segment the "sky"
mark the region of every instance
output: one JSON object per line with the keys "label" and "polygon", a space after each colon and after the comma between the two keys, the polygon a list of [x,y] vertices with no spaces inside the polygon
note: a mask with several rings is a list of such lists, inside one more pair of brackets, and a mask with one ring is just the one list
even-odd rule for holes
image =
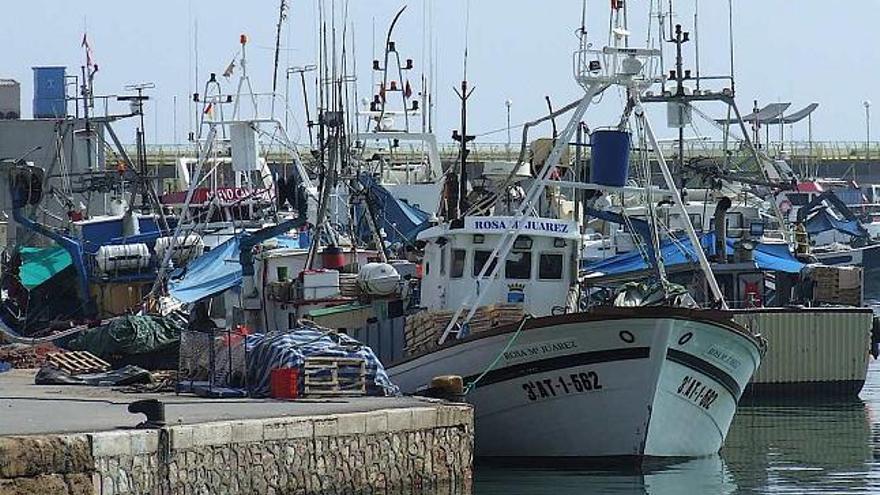
{"label": "sky", "polygon": [[[0,34],[0,78],[14,78],[21,83],[23,116],[31,116],[32,66],[64,65],[77,74],[84,60],[81,42],[85,31],[100,69],[95,77],[96,94],[122,94],[127,84],[154,82],[146,118],[148,143],[184,143],[196,111],[189,95],[203,86],[210,72],[221,73],[239,51],[239,34],[248,34],[248,69],[255,92],[271,92],[273,53],[279,0],[154,0],[136,3],[124,0],[90,0],[84,3],[65,0],[2,0],[5,22]],[[582,0],[348,0],[348,47],[357,65],[357,85],[360,98],[372,94],[370,64],[396,11],[407,5],[393,36],[403,57],[414,59],[415,67],[409,78],[417,91],[422,71],[435,74],[432,87],[436,105],[435,131],[441,141],[449,141],[452,129],[459,126],[459,105],[453,89],[463,77],[463,52],[468,48],[468,81],[475,90],[469,102],[468,132],[477,135],[480,142],[506,142],[507,100],[513,125],[542,116],[547,110],[546,95],[557,108],[584,94],[571,75],[572,52],[577,48],[576,30],[580,25]],[[865,141],[866,128],[865,100],[880,102],[880,54],[876,21],[880,16],[880,0],[829,2],[825,0],[733,0],[736,91],[738,106],[747,114],[756,99],[761,103],[792,101],[792,111],[817,101],[820,105],[813,118],[813,140]],[[288,87],[284,68],[316,63],[316,10],[320,1],[328,13],[335,7],[340,31],[346,0],[290,0],[289,16],[283,32],[277,95],[281,107],[286,87],[290,103],[288,132],[294,140],[306,141],[302,95],[295,75]],[[699,10],[698,42],[702,75],[729,73],[728,2],[721,0],[676,0],[677,20],[694,35],[694,8]],[[609,1],[587,0],[587,27],[592,43],[601,47],[607,37]],[[631,45],[645,45],[650,0],[629,0]],[[585,116],[592,128],[611,123],[621,108],[619,95],[613,94]],[[653,107],[650,114],[660,136],[671,137],[674,133],[665,126],[665,108]],[[806,123],[786,128],[786,139],[807,140]],[[697,42],[684,46],[692,70]],[[236,80],[220,78],[225,91],[233,92]],[[880,117],[871,130],[871,140],[880,139]],[[133,130],[121,129],[125,141],[133,141]],[[721,107],[709,107],[702,110],[721,117]],[[712,134],[711,125],[700,125],[698,132]],[[268,99],[261,99],[261,109],[268,111]]]}

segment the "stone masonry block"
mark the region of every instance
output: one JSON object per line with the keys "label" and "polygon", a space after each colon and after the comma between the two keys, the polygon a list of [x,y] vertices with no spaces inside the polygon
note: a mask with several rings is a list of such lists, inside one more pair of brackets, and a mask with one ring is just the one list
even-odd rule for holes
{"label": "stone masonry block", "polygon": [[171,448],[174,450],[180,450],[191,449],[194,445],[194,426],[182,425],[180,426],[175,426],[170,428],[171,436]]}
{"label": "stone masonry block", "polygon": [[335,415],[327,415],[329,416],[312,419],[314,427],[314,436],[318,437],[323,436],[336,436],[339,432],[339,418]]}
{"label": "stone masonry block", "polygon": [[375,411],[366,415],[365,433],[369,435],[384,433],[388,430],[388,426],[387,411]]}
{"label": "stone masonry block", "polygon": [[139,455],[156,453],[158,451],[159,439],[159,432],[156,430],[139,430],[137,431],[132,431],[130,436],[131,448],[131,455]]}
{"label": "stone masonry block", "polygon": [[263,421],[259,420],[255,420],[251,421],[243,421],[232,423],[232,443],[248,443],[261,442],[263,439]]}
{"label": "stone masonry block", "polygon": [[131,438],[133,432],[129,431],[110,431],[91,434],[92,442],[92,453],[94,457],[111,457],[130,456],[132,452]]}
{"label": "stone masonry block", "polygon": [[425,407],[423,408],[416,408],[412,409],[412,418],[413,428],[417,430],[426,430],[433,429],[437,424],[437,409],[434,407]]}
{"label": "stone masonry block", "polygon": [[194,427],[193,432],[193,447],[223,445],[230,444],[232,439],[232,424],[229,422],[218,422],[199,425]]}
{"label": "stone masonry block", "polygon": [[288,423],[276,421],[268,421],[262,424],[263,430],[263,438],[267,441],[273,441],[286,439],[288,435],[287,432]]}
{"label": "stone masonry block", "polygon": [[349,435],[364,434],[366,431],[366,419],[370,413],[353,413],[338,416],[338,435]]}
{"label": "stone masonry block", "polygon": [[387,428],[389,432],[407,431],[412,429],[412,411],[409,409],[390,409],[386,411],[387,423]]}
{"label": "stone masonry block", "polygon": [[286,434],[288,439],[312,438],[315,434],[314,418],[296,418],[296,420],[287,424],[286,427]]}
{"label": "stone masonry block", "polygon": [[43,473],[73,473],[86,472],[94,469],[94,461],[88,436],[80,433],[80,435],[60,435],[17,437],[0,437],[0,478],[11,478],[37,475]]}

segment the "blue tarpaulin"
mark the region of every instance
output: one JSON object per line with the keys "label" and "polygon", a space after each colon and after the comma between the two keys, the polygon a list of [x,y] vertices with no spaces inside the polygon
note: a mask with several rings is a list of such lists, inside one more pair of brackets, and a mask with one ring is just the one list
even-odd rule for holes
{"label": "blue tarpaulin", "polygon": [[[169,282],[169,291],[172,296],[182,302],[187,303],[194,302],[239,285],[242,279],[242,270],[240,262],[240,239],[244,233],[230,239],[190,262],[184,270]],[[273,238],[281,248],[308,248],[309,237],[302,232],[296,237],[281,235]]]}
{"label": "blue tarpaulin", "polygon": [[[402,242],[413,243],[418,233],[430,226],[428,220],[430,215],[422,210],[396,198],[386,189],[377,183],[373,177],[367,174],[361,174],[358,180],[367,191],[374,206],[376,218],[378,228],[382,228],[386,234],[386,241],[390,243]],[[360,222],[359,237],[366,242],[372,238],[367,222]]]}
{"label": "blue tarpaulin", "polygon": [[813,235],[830,230],[835,230],[856,237],[865,238],[869,236],[867,232],[858,220],[839,220],[830,215],[826,210],[820,210],[804,224],[809,234]]}
{"label": "blue tarpaulin", "polygon": [[[772,245],[755,243],[754,259],[759,269],[785,272],[790,273],[799,273],[805,265],[797,260],[789,253],[787,245]],[[606,275],[614,275],[648,269],[649,265],[638,251],[633,251],[584,266],[584,271]],[[689,240],[681,240],[674,242],[666,239],[661,245],[660,251],[665,266],[672,266],[685,263],[698,264],[696,254]],[[715,255],[715,232],[702,235],[701,243],[707,255]],[[727,239],[727,253],[732,254],[735,240]]]}
{"label": "blue tarpaulin", "polygon": [[[344,334],[339,334],[315,327],[303,326],[292,331],[283,333],[255,334],[246,337],[248,380],[251,395],[257,397],[267,397],[270,393],[270,378],[272,369],[289,368],[300,370],[300,386],[302,385],[303,365],[307,357],[319,357],[359,358],[364,360],[366,376],[366,391],[368,395],[390,396],[398,394],[398,388],[393,385],[381,363],[369,347]],[[339,370],[340,378],[358,378],[359,372],[355,369],[355,374],[350,376],[345,370]]]}
{"label": "blue tarpaulin", "polygon": [[239,261],[240,237],[233,237],[225,242],[190,262],[180,277],[169,281],[169,293],[175,298],[185,303],[194,302],[240,284],[242,277],[242,269]]}

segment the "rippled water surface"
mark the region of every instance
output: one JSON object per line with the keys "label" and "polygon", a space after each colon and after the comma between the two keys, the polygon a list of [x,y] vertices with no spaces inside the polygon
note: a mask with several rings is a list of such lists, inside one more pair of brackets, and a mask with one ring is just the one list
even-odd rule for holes
{"label": "rippled water surface", "polygon": [[739,407],[723,450],[719,455],[667,465],[643,468],[639,471],[629,468],[576,470],[506,468],[477,465],[473,492],[477,495],[510,494],[535,494],[562,495],[587,493],[630,494],[725,494],[729,493],[856,494],[880,493],[880,362],[872,361],[865,386],[858,399],[847,402],[782,404],[742,403]]}

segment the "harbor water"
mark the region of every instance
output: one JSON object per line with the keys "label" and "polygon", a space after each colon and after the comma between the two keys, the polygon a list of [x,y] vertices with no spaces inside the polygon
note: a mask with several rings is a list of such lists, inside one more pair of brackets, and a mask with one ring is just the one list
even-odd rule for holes
{"label": "harbor water", "polygon": [[[858,399],[823,403],[814,401],[760,402],[743,401],[738,409],[722,452],[715,456],[634,468],[611,467],[597,468],[520,468],[476,465],[474,491],[475,495],[528,494],[560,495],[594,493],[601,494],[731,494],[737,493],[846,494],[880,493],[880,362],[872,360],[865,385]],[[880,311],[880,304],[874,303],[875,311]]]}

